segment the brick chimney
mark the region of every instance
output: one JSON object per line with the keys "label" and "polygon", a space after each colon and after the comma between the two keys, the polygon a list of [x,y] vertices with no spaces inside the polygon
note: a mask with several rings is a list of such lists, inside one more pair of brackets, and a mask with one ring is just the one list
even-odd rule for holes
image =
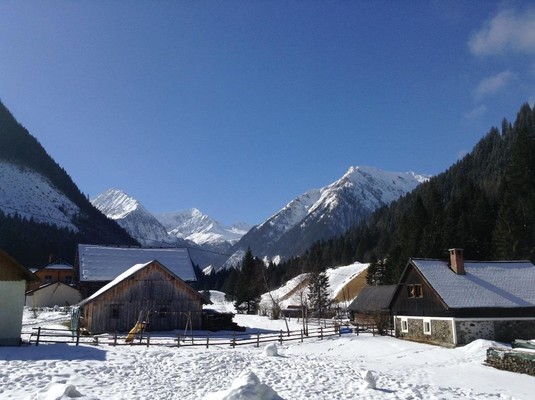
{"label": "brick chimney", "polygon": [[464,258],[463,249],[457,248],[451,248],[453,249],[449,249],[450,257],[450,266],[453,271],[458,275],[463,275],[465,274],[464,263]]}

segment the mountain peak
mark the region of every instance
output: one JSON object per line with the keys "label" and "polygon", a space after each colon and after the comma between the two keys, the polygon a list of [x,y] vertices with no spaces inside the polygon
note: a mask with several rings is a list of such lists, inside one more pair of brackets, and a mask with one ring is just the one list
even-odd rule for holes
{"label": "mountain peak", "polygon": [[140,207],[142,207],[140,203],[134,198],[130,196],[123,191],[118,189],[110,188],[93,199],[91,201],[98,209],[110,218],[116,220],[123,218]]}
{"label": "mountain peak", "polygon": [[393,201],[412,190],[428,177],[410,172],[390,172],[367,166],[351,166],[341,178],[325,187],[311,190],[290,201],[287,205],[264,222],[248,232],[233,249],[237,254],[250,247],[256,256],[272,260],[300,255],[316,241],[333,237],[342,233],[380,207]]}

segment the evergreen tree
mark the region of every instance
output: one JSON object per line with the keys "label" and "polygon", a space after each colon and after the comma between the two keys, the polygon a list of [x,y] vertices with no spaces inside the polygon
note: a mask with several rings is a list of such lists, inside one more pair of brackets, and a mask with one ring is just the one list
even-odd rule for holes
{"label": "evergreen tree", "polygon": [[318,318],[321,318],[329,307],[331,302],[329,290],[329,283],[327,275],[325,271],[316,270],[310,273],[310,281],[308,287],[309,291],[308,295],[308,299],[312,309],[316,310],[318,314]]}
{"label": "evergreen tree", "polygon": [[245,311],[249,314],[255,312],[260,299],[263,287],[263,273],[262,268],[265,268],[261,260],[254,257],[250,248],[248,248],[242,260],[241,266],[234,292],[235,298],[235,304],[236,308],[245,306]]}

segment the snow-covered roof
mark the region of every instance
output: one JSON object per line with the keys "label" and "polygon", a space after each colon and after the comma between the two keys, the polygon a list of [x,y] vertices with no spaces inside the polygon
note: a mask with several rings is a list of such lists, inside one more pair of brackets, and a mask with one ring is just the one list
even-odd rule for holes
{"label": "snow-covered roof", "polygon": [[57,263],[53,263],[49,264],[42,268],[43,269],[47,269],[66,270],[73,270],[74,266],[70,264],[65,262],[55,262]]}
{"label": "snow-covered roof", "polygon": [[124,280],[131,276],[151,263],[153,261],[149,261],[151,262],[137,264],[131,267],[122,273],[113,280],[104,286],[96,292],[78,304],[78,305],[82,305],[92,300]]}
{"label": "snow-covered roof", "polygon": [[79,244],[78,249],[80,276],[80,282],[93,281],[111,281],[134,265],[139,264],[145,264],[153,260],[157,260],[178,277],[185,281],[195,281],[196,279],[189,253],[186,248],[139,248],[113,247]]}
{"label": "snow-covered roof", "polygon": [[496,261],[476,262],[468,261],[464,262],[465,275],[458,275],[449,268],[447,261],[424,259],[411,259],[412,262],[438,294],[449,308],[502,308],[535,307],[535,265],[527,261]]}

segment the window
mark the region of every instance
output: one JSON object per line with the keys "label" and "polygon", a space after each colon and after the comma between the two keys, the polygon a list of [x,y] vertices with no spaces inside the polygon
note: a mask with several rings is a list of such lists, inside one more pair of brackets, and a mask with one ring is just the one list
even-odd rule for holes
{"label": "window", "polygon": [[409,298],[422,298],[423,296],[422,285],[420,284],[408,284],[407,287],[407,294]]}
{"label": "window", "polygon": [[117,306],[111,306],[110,311],[110,317],[113,319],[119,319],[120,312],[119,311],[119,307]]}
{"label": "window", "polygon": [[51,283],[52,281],[52,276],[50,275],[46,275],[45,278],[45,283]]}
{"label": "window", "polygon": [[429,335],[431,335],[431,323],[430,319],[424,319],[423,322],[423,330],[424,334]]}
{"label": "window", "polygon": [[408,333],[408,322],[407,318],[401,318],[401,332]]}

